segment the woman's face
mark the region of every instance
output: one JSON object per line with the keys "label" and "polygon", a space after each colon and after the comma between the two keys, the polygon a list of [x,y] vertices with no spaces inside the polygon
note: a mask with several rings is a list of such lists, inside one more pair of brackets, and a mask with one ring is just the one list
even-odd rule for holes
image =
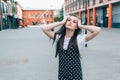
{"label": "woman's face", "polygon": [[67,21],[65,27],[66,25],[67,30],[68,29],[74,30],[77,29],[78,23],[78,18],[73,16],[69,16],[71,17],[68,17]]}

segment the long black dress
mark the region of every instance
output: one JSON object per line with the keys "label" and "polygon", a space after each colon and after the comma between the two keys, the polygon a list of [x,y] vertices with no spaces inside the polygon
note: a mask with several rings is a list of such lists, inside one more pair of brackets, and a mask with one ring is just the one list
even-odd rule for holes
{"label": "long black dress", "polygon": [[69,50],[69,52],[70,52],[68,56],[67,51],[67,50],[62,49],[64,48],[60,48],[58,53],[59,55],[59,67],[58,76],[58,80],[83,80],[82,71],[80,58],[76,53],[76,49],[73,47],[72,46]]}

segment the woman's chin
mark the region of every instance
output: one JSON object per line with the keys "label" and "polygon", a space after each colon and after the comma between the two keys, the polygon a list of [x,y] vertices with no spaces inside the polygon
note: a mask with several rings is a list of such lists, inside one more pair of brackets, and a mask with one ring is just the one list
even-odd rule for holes
{"label": "woman's chin", "polygon": [[71,30],[76,30],[72,28],[74,27],[66,27],[66,29]]}

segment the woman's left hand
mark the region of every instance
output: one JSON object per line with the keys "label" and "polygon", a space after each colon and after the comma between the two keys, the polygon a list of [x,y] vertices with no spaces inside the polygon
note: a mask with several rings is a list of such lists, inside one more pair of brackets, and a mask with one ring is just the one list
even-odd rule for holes
{"label": "woman's left hand", "polygon": [[83,25],[81,25],[81,20],[78,20],[78,28],[82,29],[83,27]]}

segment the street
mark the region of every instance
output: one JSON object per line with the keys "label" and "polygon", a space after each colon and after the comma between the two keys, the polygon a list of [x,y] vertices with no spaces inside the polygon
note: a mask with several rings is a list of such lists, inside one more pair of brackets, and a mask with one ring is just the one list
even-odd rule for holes
{"label": "street", "polygon": [[[52,47],[52,40],[51,40],[42,32],[41,27],[32,27],[28,28],[10,29],[8,29],[0,31],[0,80],[57,80],[58,68],[58,58],[55,58],[55,48],[54,44]],[[84,80],[120,80],[120,46],[119,48],[120,42],[120,37],[119,32],[120,34],[120,29],[118,28],[114,28],[110,29],[106,28],[102,28],[102,30],[100,34],[95,38],[87,43],[88,45],[88,47],[83,47],[80,53],[81,53],[82,57],[82,62],[83,76]]]}

